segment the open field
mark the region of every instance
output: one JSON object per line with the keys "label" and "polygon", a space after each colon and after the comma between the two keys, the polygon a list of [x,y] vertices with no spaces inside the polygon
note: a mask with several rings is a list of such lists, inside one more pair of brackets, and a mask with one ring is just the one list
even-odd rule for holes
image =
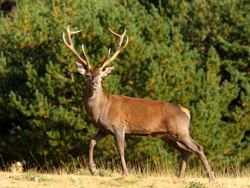
{"label": "open field", "polygon": [[35,164],[24,163],[18,162],[6,165],[4,169],[0,170],[0,188],[31,188],[35,187],[48,188],[52,188],[56,187],[61,188],[75,187],[80,188],[113,188],[117,187],[122,188],[170,188],[250,188],[250,169],[249,165],[242,166],[236,165],[234,167],[226,166],[220,169],[213,169],[215,176],[215,181],[210,184],[203,166],[198,165],[191,168],[187,168],[184,179],[177,178],[178,170],[174,164],[166,160],[158,163],[144,165],[140,162],[132,163],[128,162],[129,176],[123,178],[121,166],[113,162],[111,163],[99,160],[96,161],[97,167],[96,173],[93,177],[88,169],[86,159],[82,158],[71,158],[71,164],[70,162],[66,164],[62,163],[59,167],[55,167],[52,163],[47,163],[46,167],[42,167],[39,163]]}
{"label": "open field", "polygon": [[173,175],[149,175],[151,176],[144,175],[140,175],[132,174],[127,177],[122,177],[120,173],[116,172],[111,172],[107,171],[98,174],[94,176],[88,175],[81,175],[65,173],[55,174],[49,174],[47,173],[43,174],[36,172],[17,173],[9,172],[0,172],[0,188],[8,188],[47,187],[49,188],[54,187],[61,187],[59,188],[68,187],[91,188],[109,188],[116,187],[137,188],[141,187],[146,188],[160,188],[164,187],[179,188],[242,188],[250,188],[250,177],[245,176],[241,177],[217,177],[215,182],[211,183],[208,182],[208,178],[202,177],[202,178],[194,176],[193,178],[189,175],[183,179],[179,179]]}

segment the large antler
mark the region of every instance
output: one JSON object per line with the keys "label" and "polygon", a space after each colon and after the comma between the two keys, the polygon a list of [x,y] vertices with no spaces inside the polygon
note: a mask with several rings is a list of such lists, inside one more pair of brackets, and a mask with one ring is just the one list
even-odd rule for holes
{"label": "large antler", "polygon": [[103,63],[102,64],[101,69],[102,69],[107,65],[112,62],[123,49],[127,46],[128,42],[128,36],[126,42],[123,46],[121,46],[123,41],[124,35],[125,37],[126,29],[123,34],[120,35],[114,32],[109,28],[108,28],[110,32],[114,35],[119,38],[119,41],[118,46],[116,51],[110,59],[108,61],[107,59],[110,53],[110,48],[107,55]]}
{"label": "large antler", "polygon": [[73,44],[71,39],[71,35],[74,34],[81,32],[81,30],[77,31],[70,31],[69,27],[68,25],[67,30],[68,40],[70,44],[69,44],[66,42],[64,32],[63,35],[63,40],[65,44],[73,53],[85,66],[86,64],[88,71],[91,67],[86,54],[84,48],[83,44],[82,43],[82,48],[84,56],[86,60],[86,61],[80,57],[80,56],[76,51]]}

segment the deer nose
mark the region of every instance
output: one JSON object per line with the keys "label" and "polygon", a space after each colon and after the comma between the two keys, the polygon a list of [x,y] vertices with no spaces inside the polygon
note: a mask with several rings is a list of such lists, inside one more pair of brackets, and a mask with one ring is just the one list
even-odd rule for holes
{"label": "deer nose", "polygon": [[98,86],[98,82],[93,81],[92,84],[92,86]]}

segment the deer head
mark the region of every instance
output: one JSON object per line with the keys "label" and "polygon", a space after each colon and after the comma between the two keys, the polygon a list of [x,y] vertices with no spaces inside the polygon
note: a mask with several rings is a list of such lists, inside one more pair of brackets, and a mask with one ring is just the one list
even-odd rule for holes
{"label": "deer head", "polygon": [[[82,64],[76,61],[75,63],[77,68],[78,72],[83,75],[87,78],[87,87],[90,89],[95,90],[100,87],[101,87],[101,82],[104,77],[109,75],[110,74],[111,74],[115,67],[114,65],[110,67],[105,68],[108,64],[112,62],[121,51],[127,46],[128,42],[128,36],[126,42],[123,46],[121,46],[126,32],[126,30],[125,29],[124,33],[120,35],[114,32],[109,28],[109,30],[112,34],[118,38],[119,38],[119,41],[118,46],[116,51],[110,59],[108,59],[111,49],[108,50],[108,53],[103,62],[100,68],[92,68],[89,62],[86,54],[84,48],[82,44],[82,49],[85,60],[82,58],[80,56],[76,51],[73,44],[71,39],[71,35],[74,34],[81,32],[81,30],[77,31],[70,31],[69,26],[67,28],[67,32],[69,44],[66,41],[64,33],[63,34],[63,38],[65,45],[69,48]],[[85,64],[86,68],[85,70],[84,66]]]}

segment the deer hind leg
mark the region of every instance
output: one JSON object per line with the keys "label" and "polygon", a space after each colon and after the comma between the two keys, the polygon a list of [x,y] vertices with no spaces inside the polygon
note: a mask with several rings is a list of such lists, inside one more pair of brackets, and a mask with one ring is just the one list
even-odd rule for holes
{"label": "deer hind leg", "polygon": [[185,139],[180,139],[179,141],[192,151],[198,156],[201,160],[202,161],[207,173],[210,182],[214,181],[214,177],[213,173],[210,168],[209,164],[203,150],[202,146],[198,144],[189,136],[187,137],[183,138]]}
{"label": "deer hind leg", "polygon": [[178,150],[180,153],[182,157],[182,161],[181,166],[178,177],[181,178],[185,177],[184,176],[185,171],[188,157],[189,151],[184,147],[186,146],[181,145],[175,141],[172,137],[168,136],[163,136],[165,137],[160,138],[167,143],[172,147]]}
{"label": "deer hind leg", "polygon": [[98,132],[90,142],[89,147],[89,168],[92,174],[93,175],[94,175],[96,168],[96,167],[93,161],[93,154],[94,146],[101,140],[107,136],[108,135],[104,133],[99,130]]}
{"label": "deer hind leg", "polygon": [[124,131],[119,129],[120,130],[115,130],[115,135],[114,135],[117,142],[117,148],[121,159],[123,174],[123,176],[127,176],[128,175],[128,171],[126,165],[124,154],[124,149],[125,135]]}

